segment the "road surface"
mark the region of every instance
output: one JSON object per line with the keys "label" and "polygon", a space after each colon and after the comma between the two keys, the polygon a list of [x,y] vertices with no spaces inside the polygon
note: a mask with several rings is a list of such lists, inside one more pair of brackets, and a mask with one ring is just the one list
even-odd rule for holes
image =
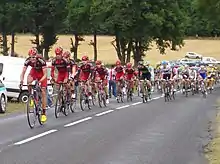
{"label": "road surface", "polygon": [[24,115],[9,117],[0,120],[0,163],[3,164],[201,164],[206,163],[202,153],[204,142],[208,136],[207,129],[209,120],[215,118],[215,109],[214,105],[218,96],[220,95],[220,89],[216,89],[214,93],[205,99],[200,95],[191,96],[187,98],[178,93],[176,100],[171,102],[165,103],[162,97],[155,94],[153,100],[147,104],[142,104],[140,98],[135,98],[133,102],[129,103],[119,104],[113,99],[108,108],[102,109],[95,107],[90,111],[83,112],[79,110],[75,113],[68,116],[55,119],[53,111],[49,111],[48,121],[46,125],[30,130]]}

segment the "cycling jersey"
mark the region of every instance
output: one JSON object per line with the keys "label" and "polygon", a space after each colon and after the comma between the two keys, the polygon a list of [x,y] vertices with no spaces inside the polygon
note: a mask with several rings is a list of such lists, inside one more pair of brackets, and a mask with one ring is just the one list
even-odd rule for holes
{"label": "cycling jersey", "polygon": [[85,64],[81,64],[83,65],[79,66],[79,80],[82,81],[87,81],[88,80],[90,76],[93,71],[93,66],[89,63]]}
{"label": "cycling jersey", "polygon": [[52,70],[51,74],[52,78],[54,78],[54,74],[55,68],[56,68],[58,72],[57,79],[57,83],[63,83],[65,79],[66,80],[68,79],[68,75],[69,63],[65,58],[60,59],[56,59],[56,58],[52,60],[52,67],[53,65],[51,72]]}
{"label": "cycling jersey", "polygon": [[131,69],[126,68],[125,70],[126,78],[127,80],[131,80],[135,75],[136,74],[134,69],[131,68]]}
{"label": "cycling jersey", "polygon": [[[38,56],[37,56],[35,60],[31,60],[33,59],[30,57],[25,60],[24,66],[27,67],[29,66],[32,67],[30,72],[29,75],[30,76],[34,79],[32,80],[39,80],[37,81],[41,80],[41,79],[44,75],[43,69],[46,68],[46,62],[40,55]],[[42,81],[41,84],[42,87],[47,87],[47,78],[44,78],[46,79]]]}
{"label": "cycling jersey", "polygon": [[198,71],[200,76],[204,79],[206,79],[207,75],[207,71],[204,69],[205,70],[199,69],[199,71]]}
{"label": "cycling jersey", "polygon": [[122,66],[117,67],[117,65],[114,70],[115,70],[116,74],[115,73],[116,81],[120,80],[120,78],[124,76],[124,67]]}
{"label": "cycling jersey", "polygon": [[183,79],[184,78],[189,78],[190,74],[190,70],[184,69],[182,72]]}
{"label": "cycling jersey", "polygon": [[106,68],[104,67],[95,67],[94,69],[94,73],[95,77],[100,77],[103,81],[105,78],[108,74],[108,72]]}
{"label": "cycling jersey", "polygon": [[162,77],[165,81],[167,79],[171,79],[172,69],[170,66],[163,67],[162,65],[161,70]]}
{"label": "cycling jersey", "polygon": [[151,74],[148,67],[146,66],[140,65],[142,66],[138,66],[138,77],[142,80],[146,80],[144,79],[151,80]]}

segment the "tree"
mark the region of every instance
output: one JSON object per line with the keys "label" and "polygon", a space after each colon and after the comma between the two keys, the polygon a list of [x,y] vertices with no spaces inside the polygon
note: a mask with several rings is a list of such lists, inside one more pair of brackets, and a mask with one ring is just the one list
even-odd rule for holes
{"label": "tree", "polygon": [[117,52],[118,57],[122,62],[123,64],[128,61],[130,56],[131,50],[133,51],[133,56],[136,64],[143,57],[150,48],[151,43],[155,41],[161,53],[164,54],[166,48],[171,48],[172,50],[176,50],[178,46],[183,45],[183,40],[185,29],[185,18],[183,12],[180,10],[178,1],[174,0],[169,1],[167,0],[154,1],[138,0],[120,0],[116,1],[106,0],[96,0],[94,5],[96,9],[97,16],[102,19],[108,30],[112,32],[115,36],[115,44],[113,44]]}
{"label": "tree", "polygon": [[[49,59],[48,53],[50,50],[51,46],[55,44],[57,41],[57,33],[62,26],[63,21],[65,17],[66,11],[65,12],[66,1],[64,0],[27,0],[29,5],[29,21],[28,21],[30,24],[29,29],[35,36],[35,40],[32,40],[32,43],[35,44],[39,52],[43,54],[46,59]],[[42,39],[40,39],[40,34],[42,34]]]}
{"label": "tree", "polygon": [[84,41],[83,37],[80,35],[85,34],[86,34],[89,24],[89,8],[87,4],[88,0],[69,0],[67,4],[67,8],[68,12],[67,21],[66,23],[69,27],[70,31],[74,34],[74,37],[75,43],[71,37],[71,44],[72,46],[71,51],[74,52],[74,60],[77,60],[78,54],[78,47],[80,43],[80,41]]}

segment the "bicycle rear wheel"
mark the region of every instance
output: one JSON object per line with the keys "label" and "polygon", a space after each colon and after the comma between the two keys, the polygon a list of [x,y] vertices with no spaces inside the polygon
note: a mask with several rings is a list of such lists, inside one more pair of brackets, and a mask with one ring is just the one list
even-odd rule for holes
{"label": "bicycle rear wheel", "polygon": [[34,129],[34,127],[36,123],[36,121],[38,118],[36,107],[35,101],[33,96],[31,96],[33,95],[29,96],[26,108],[27,108],[27,116],[28,124],[32,130],[33,127]]}
{"label": "bicycle rear wheel", "polygon": [[102,99],[100,91],[98,91],[98,102],[101,109],[102,107]]}
{"label": "bicycle rear wheel", "polygon": [[55,106],[55,117],[58,118],[59,117],[62,110],[61,107],[62,109],[62,99],[61,101],[62,97],[60,90],[59,93],[57,95]]}
{"label": "bicycle rear wheel", "polygon": [[77,105],[76,101],[77,102],[75,98],[73,100],[71,97],[70,104],[70,109],[72,113],[74,113],[76,109],[76,103]]}

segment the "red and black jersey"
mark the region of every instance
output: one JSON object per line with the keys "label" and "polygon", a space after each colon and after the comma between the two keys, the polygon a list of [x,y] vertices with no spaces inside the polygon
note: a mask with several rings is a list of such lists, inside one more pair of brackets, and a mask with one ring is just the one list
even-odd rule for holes
{"label": "red and black jersey", "polygon": [[131,69],[125,69],[125,73],[128,75],[135,74],[135,70],[133,68]]}
{"label": "red and black jersey", "polygon": [[44,66],[45,68],[46,64],[46,61],[42,58],[44,57],[38,56],[37,55],[36,60],[32,61],[31,58],[32,57],[28,57],[25,61],[24,66],[28,67],[29,66],[30,66],[36,70],[42,70]]}
{"label": "red and black jersey", "polygon": [[66,59],[62,58],[63,59],[56,59],[56,58],[52,60],[52,66],[56,68],[57,68],[58,72],[67,72],[68,71],[69,63]]}
{"label": "red and black jersey", "polygon": [[79,70],[83,72],[83,73],[90,72],[91,73],[92,72],[94,68],[93,67],[89,62],[88,64],[84,64],[79,67]]}
{"label": "red and black jersey", "polygon": [[122,67],[124,66],[119,66],[121,67],[115,67],[115,72],[118,73],[123,73],[124,68]]}
{"label": "red and black jersey", "polygon": [[94,74],[98,74],[99,76],[103,76],[108,75],[108,70],[104,67],[95,67],[94,70]]}

